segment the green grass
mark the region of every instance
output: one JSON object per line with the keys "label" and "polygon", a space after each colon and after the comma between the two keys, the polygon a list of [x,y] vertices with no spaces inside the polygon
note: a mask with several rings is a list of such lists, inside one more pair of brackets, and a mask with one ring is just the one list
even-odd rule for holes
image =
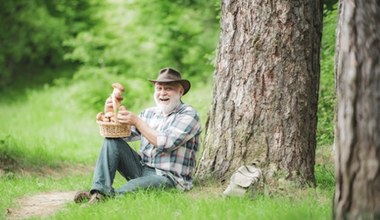
{"label": "green grass", "polygon": [[[99,80],[96,76],[90,80],[85,76],[74,83],[62,82],[55,86],[48,86],[39,90],[30,90],[21,98],[14,100],[2,98],[0,102],[0,165],[3,172],[0,177],[0,219],[5,218],[4,209],[11,207],[16,198],[48,191],[60,191],[88,189],[92,179],[92,172],[87,169],[80,171],[75,169],[83,165],[90,167],[94,165],[102,139],[98,133],[98,128],[94,118],[101,109],[93,110],[82,103],[92,103],[96,106],[101,106],[102,95],[99,91]],[[257,195],[254,200],[247,198],[224,198],[220,196],[223,190],[219,185],[197,186],[189,192],[181,193],[174,191],[165,192],[159,191],[141,192],[110,200],[92,207],[84,208],[72,203],[67,205],[66,209],[48,219],[293,219],[331,219],[333,190],[335,185],[333,160],[331,156],[331,146],[333,142],[333,106],[335,102],[333,67],[333,48],[336,11],[325,19],[324,32],[329,33],[323,36],[322,58],[317,137],[318,144],[315,171],[317,187],[304,189],[288,189],[275,197],[267,195]],[[205,124],[212,97],[212,84],[207,82],[201,83],[194,83],[190,93],[182,99],[199,111],[202,123]],[[153,104],[152,100],[134,103],[132,97],[128,102],[128,107],[137,113],[145,107]],[[152,92],[141,90],[141,82],[137,81],[131,87],[143,93],[144,101]],[[88,94],[80,95],[91,85],[92,91],[98,94],[95,98]],[[63,173],[49,177],[45,172],[50,169]],[[121,186],[125,181],[118,175],[114,186]],[[19,174],[20,168],[27,174]]]}
{"label": "green grass", "polygon": [[[86,170],[80,173],[62,170],[66,165],[75,168],[79,164],[85,164],[90,167],[94,165],[102,139],[98,134],[97,126],[93,119],[95,112],[84,113],[77,110],[78,106],[72,99],[70,87],[54,87],[48,89],[30,93],[27,98],[10,104],[4,103],[0,104],[1,111],[0,120],[0,149],[9,161],[14,161],[22,164],[22,168],[28,170],[32,167],[31,175],[19,175],[10,171],[0,179],[0,189],[2,196],[0,203],[0,211],[13,206],[12,202],[19,197],[52,191],[68,191],[86,189],[90,187],[93,172]],[[291,191],[285,191],[277,197],[266,195],[258,195],[255,199],[245,198],[224,198],[220,196],[223,190],[219,185],[211,185],[207,187],[197,186],[190,192],[182,193],[175,191],[164,192],[160,191],[141,192],[110,200],[92,207],[83,208],[76,204],[70,203],[67,208],[48,219],[203,219],[330,219],[332,189],[334,181],[331,177],[331,169],[328,148],[319,148],[317,153],[319,158],[316,168],[317,188],[302,189]],[[211,101],[212,85],[204,85],[194,86],[191,96],[186,97],[185,101],[199,110],[201,119],[204,124]],[[64,173],[54,177],[44,175],[46,167],[61,167],[56,171]],[[118,175],[114,184],[116,188],[123,184],[124,180]],[[3,210],[0,215],[0,219],[5,216]],[[41,173],[35,171],[42,168]],[[152,104],[150,100],[146,105]],[[59,102],[54,101],[59,97]]]}
{"label": "green grass", "polygon": [[322,39],[321,60],[321,64],[320,87],[319,91],[318,114],[317,141],[319,146],[327,145],[331,145],[333,143],[334,135],[334,108],[336,96],[335,93],[334,66],[335,37],[336,22],[337,16],[337,9],[332,11],[326,11],[327,15],[324,19],[323,33],[329,33],[323,35]]}
{"label": "green grass", "polygon": [[213,219],[217,220],[222,219],[316,219],[325,219],[330,217],[329,214],[330,210],[323,206],[318,199],[318,195],[311,195],[309,200],[305,200],[282,197],[276,198],[269,198],[264,196],[260,196],[253,200],[246,198],[226,198],[211,196],[193,197],[189,194],[184,194],[173,192],[153,191],[155,192],[139,192],[132,194],[113,200],[108,201],[95,207],[83,208],[73,205],[69,206],[73,211],[69,213],[63,212],[56,215],[53,219],[153,219],[195,219],[193,220],[202,219],[208,220]]}
{"label": "green grass", "polygon": [[101,139],[97,133],[96,123],[93,114],[86,115],[77,111],[77,104],[68,98],[66,89],[57,87],[35,92],[30,92],[26,100],[22,100],[12,103],[1,103],[0,126],[0,150],[11,154],[21,159],[23,163],[29,164],[46,165],[55,165],[61,162],[88,162],[92,160],[96,154],[94,150],[98,146]]}
{"label": "green grass", "polygon": [[[287,219],[291,220],[300,219],[331,219],[331,208],[330,204],[331,192],[322,191],[318,188],[303,190],[296,190],[289,194],[276,197],[257,195],[253,200],[247,197],[241,198],[225,198],[220,195],[222,188],[204,188],[200,186],[196,186],[192,191],[184,193],[176,191],[164,191],[154,190],[146,192],[142,191],[113,199],[108,200],[103,203],[84,208],[79,205],[72,203],[67,204],[65,209],[47,219],[195,219]],[[13,198],[28,195],[33,195],[40,192],[61,191],[69,191],[79,189],[84,189],[91,180],[91,174],[86,175],[72,175],[57,177],[38,177],[26,176],[22,177],[10,176],[0,179],[0,189],[3,193],[3,198],[0,202],[0,207],[11,207]],[[116,185],[123,184],[119,181]]]}
{"label": "green grass", "polygon": [[68,173],[57,176],[26,175],[16,175],[12,173],[8,173],[4,176],[0,178],[0,191],[2,195],[2,199],[0,201],[0,219],[5,219],[5,210],[8,208],[16,208],[13,203],[16,198],[33,195],[44,192],[57,191],[70,191],[78,189],[85,189],[88,185],[92,178],[92,173],[79,173],[74,171],[70,174]]}
{"label": "green grass", "polygon": [[[52,191],[68,191],[86,189],[90,187],[92,176],[92,169],[80,173],[69,171],[80,164],[84,164],[90,167],[94,165],[102,139],[98,133],[98,127],[94,120],[95,111],[86,113],[79,111],[81,105],[76,103],[72,95],[75,85],[63,87],[59,86],[28,93],[27,97],[22,100],[10,103],[0,103],[1,112],[0,117],[0,149],[3,160],[7,159],[10,163],[9,172],[0,178],[0,189],[2,196],[0,203],[0,211],[11,207],[15,199],[19,197]],[[224,198],[220,196],[223,190],[219,185],[212,185],[207,187],[197,186],[191,191],[186,193],[180,193],[176,191],[164,192],[160,191],[142,192],[111,200],[93,207],[84,208],[72,203],[68,204],[67,208],[48,219],[182,219],[329,219],[331,211],[331,198],[334,181],[331,177],[331,169],[329,157],[328,148],[319,148],[318,155],[319,159],[316,168],[317,188],[286,191],[277,197],[273,197],[266,195],[258,195],[255,199],[243,198]],[[199,111],[202,122],[205,123],[212,96],[212,84],[193,86],[191,96],[184,97],[184,101],[194,106]],[[13,163],[30,172],[27,176],[12,172]],[[54,168],[60,175],[51,177],[47,176],[45,170],[50,167]],[[114,184],[116,188],[123,184],[124,180],[118,175]],[[5,215],[3,210],[0,215],[0,219]],[[154,102],[147,101],[146,105],[150,105]],[[70,169],[65,171],[65,165]]]}
{"label": "green grass", "polygon": [[[25,98],[12,103],[6,102],[0,103],[1,112],[0,117],[0,152],[4,155],[8,155],[18,161],[26,165],[43,165],[54,166],[62,162],[91,163],[97,155],[100,144],[102,139],[99,134],[95,118],[97,112],[102,111],[101,109],[91,111],[83,112],[81,104],[74,98],[77,93],[76,84],[68,87],[52,87],[37,91],[30,91]],[[211,101],[211,87],[208,83],[201,86],[194,86],[191,96],[184,97],[184,101],[192,105],[199,110],[201,119],[204,124]],[[132,107],[132,110],[138,113],[146,106],[154,104],[152,100],[149,100],[140,107]]]}

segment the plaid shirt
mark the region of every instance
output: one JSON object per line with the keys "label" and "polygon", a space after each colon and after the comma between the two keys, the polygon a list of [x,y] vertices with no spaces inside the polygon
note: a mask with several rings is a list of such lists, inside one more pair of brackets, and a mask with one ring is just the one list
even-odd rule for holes
{"label": "plaid shirt", "polygon": [[158,175],[162,175],[167,176],[175,182],[178,189],[183,190],[188,190],[192,188],[192,179],[191,174],[196,165],[196,155],[199,148],[199,140],[201,132],[201,126],[198,114],[191,106],[181,103],[173,112],[166,116],[164,116],[159,108],[155,107],[147,109],[138,116],[158,132],[157,142],[159,146],[155,147],[133,126],[131,135],[123,140],[128,141],[140,140],[140,154],[142,158],[142,163],[148,166],[155,168]]}

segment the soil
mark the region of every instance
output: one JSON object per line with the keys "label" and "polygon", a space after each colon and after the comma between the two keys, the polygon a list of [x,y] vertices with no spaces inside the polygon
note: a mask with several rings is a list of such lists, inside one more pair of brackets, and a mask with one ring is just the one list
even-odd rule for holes
{"label": "soil", "polygon": [[[39,194],[29,195],[24,196],[19,198],[14,201],[11,208],[6,209],[6,219],[13,220],[18,219],[37,218],[41,218],[53,215],[57,212],[65,208],[68,203],[74,203],[73,199],[77,191],[53,191],[51,192],[44,192]],[[20,168],[15,167],[12,171],[17,173],[13,175],[22,175],[43,176],[56,177],[58,178],[63,176],[83,174],[84,173],[92,172],[92,166],[77,165],[73,166],[67,166],[67,164],[64,168],[54,169],[45,167],[39,170],[32,169],[32,170]],[[0,166],[0,178],[7,175],[7,171]]]}
{"label": "soil", "polygon": [[65,192],[48,192],[40,194],[24,197],[17,199],[14,205],[15,208],[7,208],[7,219],[11,220],[20,219],[24,219],[33,217],[37,218],[42,217],[46,217],[52,215],[58,211],[64,208],[67,203],[74,202],[73,199],[76,191],[69,191]]}

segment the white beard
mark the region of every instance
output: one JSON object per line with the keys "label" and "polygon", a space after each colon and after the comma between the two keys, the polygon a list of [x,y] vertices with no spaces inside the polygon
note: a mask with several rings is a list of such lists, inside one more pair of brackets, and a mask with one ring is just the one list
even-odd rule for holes
{"label": "white beard", "polygon": [[170,102],[166,104],[161,103],[159,99],[154,95],[154,99],[157,106],[164,114],[168,114],[172,112],[180,103],[180,94],[173,95],[175,96],[170,97]]}

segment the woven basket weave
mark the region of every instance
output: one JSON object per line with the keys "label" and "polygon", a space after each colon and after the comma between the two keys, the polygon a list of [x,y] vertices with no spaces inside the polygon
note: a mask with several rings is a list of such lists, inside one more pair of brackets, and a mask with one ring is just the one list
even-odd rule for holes
{"label": "woven basket weave", "polygon": [[130,135],[131,134],[131,130],[130,125],[111,122],[107,122],[97,121],[98,125],[99,125],[100,133],[101,136],[109,138],[115,138],[126,137]]}

